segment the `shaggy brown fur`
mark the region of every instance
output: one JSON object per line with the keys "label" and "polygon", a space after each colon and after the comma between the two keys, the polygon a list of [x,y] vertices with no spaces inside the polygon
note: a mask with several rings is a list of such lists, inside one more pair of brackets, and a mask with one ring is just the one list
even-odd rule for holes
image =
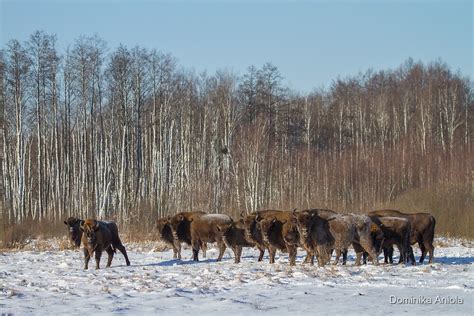
{"label": "shaggy brown fur", "polygon": [[323,219],[328,219],[334,217],[337,213],[333,211],[325,209],[310,209],[304,210],[298,212],[294,212],[296,220],[298,231],[300,235],[300,242],[302,247],[306,250],[308,260],[305,262],[309,262],[312,266],[314,263],[314,258],[315,254],[319,259],[318,251],[320,250],[326,252],[325,248],[322,246],[324,243],[323,239],[325,237],[322,230],[322,233],[318,235],[316,233],[316,227],[313,226],[317,224],[320,225],[324,224],[322,222],[318,223],[315,217]]}
{"label": "shaggy brown fur", "polygon": [[[200,211],[193,211],[191,212],[182,212],[175,215],[169,218],[169,223],[173,236],[175,244],[180,244],[183,242],[189,245],[192,243],[191,236],[191,222],[195,219],[207,213]],[[200,246],[203,251],[203,256],[206,257],[206,250],[207,248],[205,242]]]}
{"label": "shaggy brown fur", "polygon": [[261,220],[267,216],[268,216],[282,211],[276,210],[262,210],[251,213],[245,217],[241,213],[243,223],[245,228],[245,234],[247,241],[252,242],[250,243],[255,243],[257,248],[261,250],[259,256],[258,261],[262,261],[264,254],[264,250],[268,248],[268,245],[264,242],[262,234],[260,229],[257,223],[257,219]]}
{"label": "shaggy brown fur", "polygon": [[[219,225],[217,226],[219,230],[223,233],[223,239],[226,246],[232,249],[234,253],[234,259],[235,263],[240,263],[241,259],[242,249],[244,247],[256,247],[256,244],[247,240],[245,236],[245,227],[242,220],[237,222],[233,222],[229,224]],[[263,256],[264,248],[259,250],[261,256]]]}
{"label": "shaggy brown fur", "polygon": [[168,217],[158,219],[156,227],[159,233],[159,236],[161,240],[173,248],[173,258],[176,259],[181,259],[181,243],[175,241],[173,235],[170,224],[169,220],[170,218]]}
{"label": "shaggy brown fur", "polygon": [[301,242],[297,228],[297,223],[293,212],[289,211],[282,211],[277,213],[267,216],[259,221],[258,224],[262,233],[264,243],[268,245],[269,253],[269,262],[274,263],[277,250],[288,252],[289,256],[290,265],[295,265],[296,260],[297,248]]}
{"label": "shaggy brown fur", "polygon": [[[84,224],[84,220],[77,218],[73,217],[69,217],[64,223],[68,226],[68,235],[71,241],[75,246],[80,247],[82,239],[83,233],[80,227]],[[124,256],[129,266],[129,262],[128,257],[126,250],[121,241],[119,237],[118,228],[115,222],[109,221],[98,221],[107,227],[110,231],[112,236],[112,246],[114,250],[118,249]]]}
{"label": "shaggy brown fur", "polygon": [[82,231],[80,230],[80,226],[83,225],[84,221],[80,219],[73,217],[69,217],[68,219],[63,222],[67,226],[68,230],[68,236],[71,243],[75,246],[79,248],[81,244],[82,235]]}
{"label": "shaggy brown fur", "polygon": [[385,217],[372,215],[371,218],[374,223],[380,228],[383,233],[383,238],[381,241],[380,237],[372,237],[375,245],[384,249],[385,259],[385,263],[388,263],[388,258],[391,264],[393,261],[390,255],[387,255],[391,248],[393,254],[393,245],[397,246],[400,252],[400,259],[399,263],[402,262],[407,263],[409,259],[415,266],[415,259],[410,245],[411,223],[408,219],[399,217]]}
{"label": "shaggy brown fur", "polygon": [[[96,269],[99,269],[100,259],[104,249],[108,254],[108,258],[107,267],[110,267],[115,251],[114,244],[120,244],[120,250],[125,257],[127,266],[131,265],[130,264],[126,251],[118,237],[118,230],[116,224],[111,222],[106,223],[92,219],[86,219],[79,229],[83,232],[82,237],[82,242],[84,249],[85,264],[83,269],[88,269],[88,264],[91,256],[95,253],[96,265]],[[112,230],[108,228],[112,226]]]}
{"label": "shaggy brown fur", "polygon": [[376,215],[380,217],[397,217],[409,219],[411,225],[410,240],[410,245],[418,243],[422,254],[419,260],[422,264],[428,251],[429,253],[429,263],[432,263],[434,258],[434,246],[433,244],[436,221],[433,215],[429,213],[417,213],[411,214],[403,213],[397,210],[378,210],[369,212],[369,215]]}
{"label": "shaggy brown fur", "polygon": [[307,210],[298,213],[297,218],[298,228],[301,233],[303,242],[305,246],[310,252],[315,253],[318,259],[318,265],[323,266],[329,262],[332,251],[336,249],[336,259],[334,264],[338,264],[341,254],[346,256],[348,248],[353,245],[357,255],[356,264],[359,265],[364,250],[371,254],[374,264],[378,264],[377,256],[375,248],[372,242],[371,234],[372,222],[368,216],[349,214],[339,215],[327,210],[322,211],[316,210]]}
{"label": "shaggy brown fur", "polygon": [[221,261],[224,254],[226,248],[226,244],[224,243],[222,230],[218,229],[218,225],[226,225],[232,223],[232,219],[230,216],[222,214],[206,214],[192,219],[190,227],[191,237],[191,243],[193,251],[193,261],[199,261],[198,256],[199,250],[201,245],[208,242],[212,243],[216,241],[219,251],[219,255],[216,261]]}

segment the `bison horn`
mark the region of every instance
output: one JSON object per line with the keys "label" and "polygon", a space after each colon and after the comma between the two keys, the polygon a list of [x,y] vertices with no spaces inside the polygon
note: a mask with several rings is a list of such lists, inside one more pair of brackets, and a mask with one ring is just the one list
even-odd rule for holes
{"label": "bison horn", "polygon": [[94,228],[93,226],[94,231],[97,231],[99,228],[99,223],[100,222],[96,221],[95,222]]}
{"label": "bison horn", "polygon": [[241,211],[240,216],[242,218],[244,218],[244,211]]}

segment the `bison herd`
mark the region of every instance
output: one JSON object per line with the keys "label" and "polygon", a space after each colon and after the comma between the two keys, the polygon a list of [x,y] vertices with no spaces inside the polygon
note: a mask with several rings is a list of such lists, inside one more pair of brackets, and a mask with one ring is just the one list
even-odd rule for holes
{"label": "bison herd", "polygon": [[[288,253],[290,265],[295,265],[298,247],[306,251],[305,263],[314,264],[315,256],[320,267],[329,263],[333,253],[335,253],[333,264],[337,264],[342,257],[342,264],[346,264],[348,249],[352,246],[356,254],[356,265],[366,263],[368,258],[374,265],[378,265],[378,257],[383,250],[385,263],[392,263],[394,245],[399,249],[399,263],[416,263],[411,245],[417,243],[421,251],[420,264],[424,261],[426,254],[429,253],[429,263],[433,262],[434,250],[433,242],[434,236],[435,218],[429,213],[406,214],[396,210],[383,210],[373,211],[367,214],[338,213],[325,209],[310,209],[297,211],[262,210],[247,214],[241,213],[239,221],[233,220],[230,216],[222,214],[209,214],[202,212],[182,212],[175,215],[159,219],[156,226],[161,240],[173,248],[174,258],[181,259],[181,244],[185,243],[192,247],[193,261],[199,261],[199,251],[206,257],[206,243],[216,243],[219,251],[217,261],[221,261],[227,247],[233,250],[235,263],[240,263],[243,247],[256,247],[259,251],[258,261],[262,261],[266,249],[269,254],[269,262],[274,264],[277,251]],[[68,227],[70,240],[77,246],[83,243],[85,263],[84,268],[87,269],[89,260],[95,254],[96,266],[98,270],[101,255],[104,249],[108,254],[107,268],[109,267],[116,249],[120,250],[125,258],[127,265],[130,265],[127,253],[119,238],[117,226],[114,222],[100,221],[92,219],[83,220],[72,217],[64,222]]]}

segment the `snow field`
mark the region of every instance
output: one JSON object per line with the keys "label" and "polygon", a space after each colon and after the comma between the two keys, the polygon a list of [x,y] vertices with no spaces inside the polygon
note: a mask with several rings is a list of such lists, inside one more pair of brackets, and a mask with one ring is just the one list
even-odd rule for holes
{"label": "snow field", "polygon": [[[115,255],[111,268],[105,268],[107,254],[103,254],[100,270],[83,270],[83,250],[56,250],[42,251],[34,250],[0,253],[0,313],[27,314],[79,314],[88,313],[111,314],[119,313],[132,314],[219,314],[223,312],[234,315],[262,312],[281,315],[291,312],[298,314],[360,313],[377,315],[386,312],[430,312],[450,314],[470,314],[473,309],[474,279],[474,249],[472,243],[464,241],[438,238],[434,264],[406,265],[354,266],[354,253],[350,252],[348,266],[327,266],[323,268],[301,264],[306,253],[299,250],[296,267],[289,267],[287,255],[279,253],[275,264],[270,265],[266,255],[263,262],[257,262],[258,250],[244,248],[241,264],[234,264],[232,251],[226,250],[223,262],[216,262],[217,249],[209,248],[207,256],[197,263],[191,261],[192,255],[190,249],[183,249],[183,260],[172,260],[172,250],[161,252],[152,251],[153,244],[125,244],[132,266],[126,267],[124,257],[119,253]],[[438,297],[446,299],[455,298],[458,303],[442,304],[433,302]],[[432,303],[408,303],[420,297],[433,299]],[[391,304],[397,298],[406,299],[407,304]]]}

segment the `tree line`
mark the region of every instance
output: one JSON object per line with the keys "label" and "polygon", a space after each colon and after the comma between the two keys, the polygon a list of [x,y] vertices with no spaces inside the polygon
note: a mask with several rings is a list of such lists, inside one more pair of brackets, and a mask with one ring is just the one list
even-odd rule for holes
{"label": "tree line", "polygon": [[156,50],[122,46],[108,50],[105,42],[97,36],[79,38],[66,50],[58,52],[55,35],[37,31],[25,42],[10,40],[0,53],[0,100],[2,120],[2,219],[9,225],[29,220],[58,222],[68,216],[94,217],[114,219],[120,223],[146,223],[149,227],[157,217],[185,210],[199,210],[234,215],[263,208],[326,207],[337,209],[367,210],[377,205],[391,203],[406,192],[422,188],[448,187],[469,191],[472,185],[474,116],[473,86],[469,78],[453,71],[442,61],[423,63],[409,59],[396,69],[367,72],[333,80],[328,87],[302,93],[287,88],[279,69],[270,63],[257,67],[251,66],[241,75],[226,71],[198,74],[181,66],[173,56]]}

